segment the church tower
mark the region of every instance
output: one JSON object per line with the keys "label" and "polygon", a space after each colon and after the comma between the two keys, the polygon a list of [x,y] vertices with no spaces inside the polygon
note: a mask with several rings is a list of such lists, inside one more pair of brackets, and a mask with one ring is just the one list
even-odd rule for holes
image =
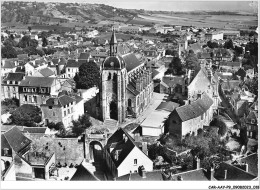
{"label": "church tower", "polygon": [[103,121],[111,119],[117,120],[120,123],[124,121],[126,116],[126,87],[127,73],[125,65],[125,61],[117,53],[117,41],[116,36],[114,31],[113,31],[110,42],[110,56],[106,58],[102,64],[102,73],[101,80],[102,78],[101,95],[101,103],[102,117]]}

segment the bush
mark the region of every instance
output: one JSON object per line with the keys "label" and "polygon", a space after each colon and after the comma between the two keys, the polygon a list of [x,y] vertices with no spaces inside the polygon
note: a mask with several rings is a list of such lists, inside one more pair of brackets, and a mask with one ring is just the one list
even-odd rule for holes
{"label": "bush", "polygon": [[19,100],[15,98],[11,98],[13,99],[4,99],[1,103],[1,114],[4,114],[9,112],[11,115],[14,111],[14,110],[18,108],[19,106]]}
{"label": "bush", "polygon": [[75,121],[74,119],[72,122],[73,126],[72,127],[72,133],[76,135],[77,136],[81,135],[85,130],[91,126],[92,126],[92,124],[90,120],[89,115],[85,113],[84,115],[80,116],[78,120]]}
{"label": "bush", "polygon": [[11,117],[13,124],[26,126],[30,127],[32,126],[36,126],[36,123],[40,123],[42,119],[41,118],[41,109],[36,106],[28,104],[25,104],[15,110],[11,116]]}

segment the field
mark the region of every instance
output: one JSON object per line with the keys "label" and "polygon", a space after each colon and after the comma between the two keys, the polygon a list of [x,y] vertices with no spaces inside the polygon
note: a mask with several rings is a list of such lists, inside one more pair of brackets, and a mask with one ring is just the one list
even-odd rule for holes
{"label": "field", "polygon": [[252,26],[257,26],[258,20],[256,16],[231,15],[202,15],[182,14],[154,14],[150,15],[137,15],[139,16],[130,22],[130,23],[137,24],[144,24],[143,25],[151,23],[162,24],[182,25],[191,26],[206,27],[227,28],[248,28]]}

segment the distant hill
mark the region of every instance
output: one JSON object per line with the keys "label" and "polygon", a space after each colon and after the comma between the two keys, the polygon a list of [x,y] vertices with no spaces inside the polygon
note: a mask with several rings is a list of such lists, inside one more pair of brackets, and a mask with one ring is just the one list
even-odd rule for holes
{"label": "distant hill", "polygon": [[87,4],[69,3],[31,2],[22,2],[17,1],[13,2],[3,2],[1,8],[1,23],[21,23],[25,24],[44,23],[48,23],[52,24],[66,22],[70,21],[75,22],[88,22],[97,23],[103,20],[114,20],[118,21],[125,22],[137,16],[137,13],[133,10],[128,10],[116,8],[116,10],[114,7],[102,4]]}

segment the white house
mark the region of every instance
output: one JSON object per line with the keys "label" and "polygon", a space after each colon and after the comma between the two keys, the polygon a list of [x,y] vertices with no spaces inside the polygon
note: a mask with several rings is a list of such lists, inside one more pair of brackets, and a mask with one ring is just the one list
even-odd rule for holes
{"label": "white house", "polygon": [[149,158],[147,155],[147,144],[145,143],[135,141],[123,128],[119,128],[108,140],[106,146],[104,147],[103,156],[106,161],[106,163],[111,172],[113,176],[113,177],[117,177],[125,175],[131,173],[129,172],[134,173],[138,172],[139,167],[142,166],[144,167],[145,171],[152,171],[153,169],[153,162]]}

